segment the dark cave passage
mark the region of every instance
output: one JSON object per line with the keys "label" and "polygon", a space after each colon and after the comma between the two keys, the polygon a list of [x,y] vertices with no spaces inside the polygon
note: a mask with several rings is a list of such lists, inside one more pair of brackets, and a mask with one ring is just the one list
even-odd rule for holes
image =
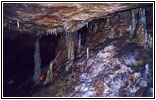
{"label": "dark cave passage", "polygon": [[[27,80],[34,75],[34,57],[33,59],[34,52],[34,46],[35,38],[31,37],[30,35],[24,34],[26,33],[20,34],[19,32],[15,32],[16,33],[21,35],[17,35],[19,36],[12,39],[5,37],[3,39],[3,76],[4,82],[3,80],[4,88],[4,96],[15,96],[14,93],[17,88]],[[40,40],[40,45],[41,63],[42,63],[41,68],[42,68],[49,64],[50,60],[54,59],[55,58],[55,54],[59,38],[59,36],[57,37],[50,35],[48,36],[43,36]],[[12,34],[13,32],[14,31],[5,31],[10,33],[8,34]]]}
{"label": "dark cave passage", "polygon": [[42,67],[43,67],[49,64],[50,61],[54,59],[56,55],[56,51],[58,43],[60,37],[59,36],[55,36],[49,35],[47,36],[42,36],[42,38],[40,40],[40,47],[41,61]]}

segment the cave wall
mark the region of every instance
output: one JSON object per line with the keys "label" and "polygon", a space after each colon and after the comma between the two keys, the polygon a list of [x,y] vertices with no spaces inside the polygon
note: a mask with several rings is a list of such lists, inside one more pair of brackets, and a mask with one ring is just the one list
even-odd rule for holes
{"label": "cave wall", "polygon": [[[151,33],[154,33],[150,30],[153,30],[152,20],[152,16],[146,18],[146,22],[148,26],[147,28],[148,36],[148,41],[145,41],[144,28],[141,22],[140,21],[142,17],[140,14],[144,8],[136,8],[138,9],[127,10],[129,11],[118,12],[109,18],[105,19],[98,19],[93,21],[89,23],[80,30],[77,33],[77,39],[74,40],[76,41],[75,44],[74,51],[77,51],[78,47],[78,34],[81,34],[82,42],[82,47],[81,53],[77,54],[79,53],[72,54],[76,57],[75,58],[80,56],[81,55],[86,54],[87,47],[88,48],[91,50],[89,51],[101,49],[100,48],[99,46],[105,43],[110,41],[119,40],[116,44],[121,47],[122,47],[129,43],[135,43],[139,46],[145,47],[143,46],[147,45],[149,50],[150,49],[153,47],[152,42],[152,37]],[[69,42],[67,42],[66,37],[67,36],[63,35],[60,40],[58,52],[59,51],[59,56],[56,58],[55,69],[60,68],[61,68],[62,64],[62,62],[66,62],[68,54],[67,44],[70,44],[70,46],[68,47],[71,51],[72,53],[71,47],[70,49],[71,43]],[[145,9],[146,13],[144,14],[151,14],[152,12],[152,7],[148,7],[146,8]],[[75,32],[69,35],[71,35],[74,37]],[[134,20],[135,23],[133,23],[133,20]],[[133,14],[134,16],[134,17],[132,16]],[[134,24],[136,25],[134,26],[133,24]],[[133,33],[130,32],[134,31],[133,32]],[[150,20],[147,19],[149,18]],[[131,28],[133,27],[134,29]]]}
{"label": "cave wall", "polygon": [[[53,92],[49,93],[48,95],[59,96],[74,96],[78,97],[85,96],[83,97],[90,96],[102,96],[104,90],[107,89],[106,85],[104,84],[109,78],[110,73],[115,73],[114,69],[115,69],[119,77],[126,74],[124,73],[125,69],[121,69],[120,67],[126,66],[133,72],[127,72],[129,78],[125,77],[126,82],[132,83],[135,87],[140,78],[137,79],[134,74],[141,73],[143,77],[144,73],[146,70],[145,66],[148,66],[149,74],[149,82],[148,87],[153,87],[153,72],[152,74],[153,68],[153,44],[152,46],[153,41],[151,41],[153,37],[153,21],[152,16],[146,16],[148,15],[152,15],[153,11],[152,5],[151,7],[139,8],[115,13],[113,16],[106,18],[102,18],[94,20],[88,23],[88,24],[77,31],[71,34],[71,33],[64,32],[59,42],[57,53],[62,52],[61,55],[58,55],[55,60],[56,63],[60,61],[61,65],[59,63],[54,65],[56,73],[58,73],[58,75],[53,74],[54,79],[52,81],[52,85],[47,88],[42,88],[40,92],[34,93],[33,97],[34,96],[43,96],[48,94],[43,94],[41,93],[47,90],[55,90],[56,93]],[[125,87],[122,91],[122,89],[117,92],[111,94],[110,92],[109,96],[132,96],[132,94],[126,94],[126,91],[131,91],[129,87]],[[71,67],[69,61],[70,57],[67,56],[72,54],[74,57],[73,64]],[[76,44],[73,46],[70,42],[72,41],[71,37],[76,37],[74,43]],[[145,90],[143,87],[144,90],[140,90],[142,93],[136,93],[135,96],[139,96],[142,95]],[[143,9],[145,9],[146,20],[142,19],[143,15]],[[142,22],[143,20],[146,21],[146,25],[147,35],[145,31],[145,27]],[[116,84],[117,89],[120,83],[121,85],[124,79],[120,82],[116,79],[119,84]],[[90,87],[95,87],[94,93],[93,91],[91,94]],[[78,42],[81,38],[81,48],[78,47],[79,42]],[[137,91],[132,86],[132,92]],[[66,69],[67,65],[69,70],[62,70],[62,68]],[[110,91],[117,91],[114,88]],[[108,96],[107,93],[104,93],[104,96]],[[96,76],[94,80],[90,78]],[[73,92],[69,95],[68,93],[69,91]],[[96,54],[101,58],[95,57]],[[114,67],[110,70],[106,70],[108,69],[112,67]],[[108,77],[104,75],[107,72]],[[71,52],[75,51],[75,54],[71,53]],[[98,71],[104,69],[106,71]],[[65,34],[70,34],[69,37]],[[110,76],[115,77],[115,74]],[[113,60],[117,58],[117,61]],[[63,65],[62,62],[66,62]],[[100,68],[100,64],[103,65]],[[74,74],[72,73],[74,68]],[[68,71],[65,75],[65,71]],[[107,77],[105,81],[104,77]],[[78,48],[81,50],[79,52]],[[55,86],[56,83],[58,87]],[[47,89],[50,87],[52,89]],[[70,49],[74,48],[74,50]],[[121,70],[117,70],[118,68]],[[57,88],[58,90],[54,89]],[[65,82],[65,84],[62,83]],[[77,84],[75,85],[72,84]],[[108,84],[111,85],[113,84]]]}

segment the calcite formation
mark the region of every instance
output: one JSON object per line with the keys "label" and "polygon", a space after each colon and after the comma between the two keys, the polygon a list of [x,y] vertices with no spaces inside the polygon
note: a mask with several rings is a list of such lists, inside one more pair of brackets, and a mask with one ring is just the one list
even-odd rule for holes
{"label": "calcite formation", "polygon": [[106,18],[113,15],[113,13],[120,11],[122,11],[135,8],[140,7],[151,5],[149,2],[149,4],[143,3],[4,3],[3,6],[3,17],[4,15],[3,23],[3,27],[4,27],[11,30],[17,30],[23,32],[27,32],[30,34],[35,35],[39,35],[54,34],[66,31],[74,32],[86,25],[88,26],[88,23],[96,19],[102,18]]}

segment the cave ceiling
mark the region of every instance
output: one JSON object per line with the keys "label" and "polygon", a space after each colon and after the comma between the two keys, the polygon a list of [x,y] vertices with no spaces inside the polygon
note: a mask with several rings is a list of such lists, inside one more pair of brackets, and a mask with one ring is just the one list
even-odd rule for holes
{"label": "cave ceiling", "polygon": [[40,35],[44,35],[48,33],[59,33],[67,31],[68,32],[73,32],[83,27],[93,20],[101,18],[105,18],[113,16],[115,12],[117,12],[145,6],[152,5],[149,3],[100,3],[4,3],[3,6],[3,26],[4,30],[12,30],[24,32],[28,33],[31,35],[36,35],[36,36]]}

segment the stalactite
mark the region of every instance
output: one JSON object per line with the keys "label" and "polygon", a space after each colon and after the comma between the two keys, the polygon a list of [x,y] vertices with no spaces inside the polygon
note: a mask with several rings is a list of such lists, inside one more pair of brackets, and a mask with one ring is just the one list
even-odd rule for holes
{"label": "stalactite", "polygon": [[110,25],[110,19],[108,17],[106,20],[106,24],[109,25]]}
{"label": "stalactite", "polygon": [[66,69],[67,73],[70,67],[71,55],[71,46],[70,48],[71,44],[71,40],[70,33],[68,32],[64,33],[66,34],[65,39],[66,37],[66,41],[67,55],[67,60],[68,64],[66,64],[66,66],[65,71]]}
{"label": "stalactite", "polygon": [[74,40],[73,41],[74,35],[73,37],[71,33],[66,33],[66,43],[68,55],[68,61],[67,59],[68,64],[66,64],[66,68],[65,69],[68,73],[69,69],[73,66],[73,60],[75,59],[74,48],[75,47]]}
{"label": "stalactite", "polygon": [[131,24],[130,37],[131,39],[133,37],[136,26],[135,17],[135,9],[133,10],[131,10],[132,17],[131,18]]}
{"label": "stalactite", "polygon": [[88,24],[89,22],[86,23],[86,28],[88,28]]}
{"label": "stalactite", "polygon": [[35,84],[39,84],[40,82],[41,68],[41,64],[40,51],[39,40],[37,40],[35,44],[35,48],[34,57],[34,65],[35,63],[34,70],[34,77],[33,77]]}
{"label": "stalactite", "polygon": [[78,45],[78,51],[76,52],[80,53],[81,47],[81,34],[79,34]]}
{"label": "stalactite", "polygon": [[114,38],[115,34],[115,30],[112,26],[111,28],[110,21],[110,19],[108,17],[106,20],[106,25],[103,27],[105,27],[105,31],[109,29],[110,27],[111,32],[107,32],[109,33],[109,36],[107,37],[111,38],[109,39]]}
{"label": "stalactite", "polygon": [[75,41],[71,40],[71,47],[70,45],[71,49],[71,60],[70,64],[72,67],[72,76],[74,72],[74,69],[73,62],[75,58],[74,51],[74,42]]}
{"label": "stalactite", "polygon": [[71,40],[71,47],[70,45],[71,52],[70,57],[71,55],[71,61],[73,61],[75,57],[74,52],[74,42],[75,41]]}
{"label": "stalactite", "polygon": [[134,40],[139,46],[143,46],[146,47],[147,45],[147,41],[148,43],[147,38],[147,34],[146,23],[145,10],[144,8],[140,8],[136,10],[139,12],[139,16],[138,27],[136,32],[136,36],[137,36]]}
{"label": "stalactite", "polygon": [[143,25],[144,31],[144,38],[146,42],[147,40],[147,35],[146,22],[145,9],[144,7],[142,10],[142,12],[141,21]]}
{"label": "stalactite", "polygon": [[74,42],[74,55],[76,56],[78,52],[77,53],[78,49],[78,32],[77,31],[72,34],[72,39]]}
{"label": "stalactite", "polygon": [[92,31],[93,31],[93,35],[94,34],[98,31],[98,27],[99,27],[97,23],[94,23],[94,27]]}
{"label": "stalactite", "polygon": [[147,35],[146,22],[145,9],[146,8],[140,8],[140,21],[142,25],[143,29],[142,27],[142,30],[144,34],[144,38],[142,42],[144,43],[144,47],[146,47],[147,41]]}
{"label": "stalactite", "polygon": [[77,31],[72,34],[72,38],[74,42],[74,45],[78,46],[78,32]]}
{"label": "stalactite", "polygon": [[56,37],[58,33],[62,31],[61,29],[57,29],[53,28],[55,29],[48,29],[47,31],[47,35],[49,35],[50,34],[51,35],[55,35]]}
{"label": "stalactite", "polygon": [[70,51],[71,53],[70,48],[70,33],[67,32],[66,35],[66,44],[68,57],[68,60],[70,60]]}
{"label": "stalactite", "polygon": [[20,26],[19,21],[18,19],[17,21],[17,28],[19,29]]}

